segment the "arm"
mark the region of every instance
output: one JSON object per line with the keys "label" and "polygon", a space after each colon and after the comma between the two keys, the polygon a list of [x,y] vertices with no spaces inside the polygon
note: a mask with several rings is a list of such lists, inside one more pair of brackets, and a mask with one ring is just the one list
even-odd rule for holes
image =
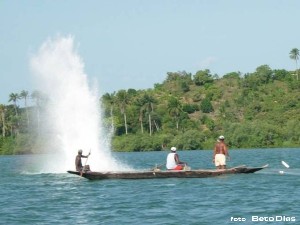
{"label": "arm", "polygon": [[89,154],[85,156],[83,155],[80,157],[84,158],[88,158],[89,157],[91,153],[89,153]]}
{"label": "arm", "polygon": [[175,161],[177,165],[180,164],[186,164],[186,163],[179,160],[179,158],[178,154],[175,154],[174,159],[175,157]]}
{"label": "arm", "polygon": [[227,144],[224,144],[224,148],[225,156],[229,158],[230,158],[227,146],[225,145]]}
{"label": "arm", "polygon": [[215,162],[215,157],[217,149],[217,146],[215,145],[213,153],[213,157],[212,161]]}
{"label": "arm", "polygon": [[175,154],[174,157],[176,164],[179,164],[180,163],[178,154]]}

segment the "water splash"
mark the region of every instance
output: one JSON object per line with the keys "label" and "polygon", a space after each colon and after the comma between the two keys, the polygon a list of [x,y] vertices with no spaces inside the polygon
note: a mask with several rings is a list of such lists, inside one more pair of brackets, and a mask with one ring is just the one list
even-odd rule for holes
{"label": "water splash", "polygon": [[[84,63],[74,47],[74,38],[70,36],[67,37],[59,37],[45,41],[37,52],[31,59],[31,66],[37,85],[37,89],[43,91],[46,95],[48,99],[46,106],[46,121],[43,121],[45,125],[41,133],[48,135],[50,139],[48,147],[50,153],[55,153],[56,157],[47,157],[47,161],[44,163],[45,171],[54,171],[59,172],[74,169],[74,162],[78,149],[83,149],[84,156],[91,151],[91,155],[88,159],[88,163],[93,171],[102,171],[121,170],[128,169],[126,166],[122,165],[113,158],[110,151],[110,136],[105,132],[101,122],[101,114],[99,97],[95,81],[93,87],[89,87],[88,78],[84,71]],[[85,164],[85,158],[82,163]]]}

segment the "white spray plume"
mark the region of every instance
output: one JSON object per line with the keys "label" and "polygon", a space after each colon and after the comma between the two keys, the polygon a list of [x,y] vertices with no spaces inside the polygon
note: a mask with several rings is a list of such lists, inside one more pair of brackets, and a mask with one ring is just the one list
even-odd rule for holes
{"label": "white spray plume", "polygon": [[[130,169],[126,166],[122,165],[113,158],[110,151],[110,137],[104,133],[104,129],[101,124],[101,113],[98,93],[95,87],[91,90],[88,83],[88,78],[84,71],[84,63],[74,47],[74,38],[70,36],[64,37],[60,36],[54,39],[50,39],[43,43],[38,52],[31,59],[31,67],[38,86],[37,88],[47,95],[48,99],[46,107],[47,129],[47,133],[51,133],[51,140],[52,146],[51,153],[57,153],[59,158],[48,157],[52,161],[45,162],[46,167],[46,171],[64,172],[75,168],[74,161],[78,150],[83,148],[83,155],[87,155],[91,150],[91,155],[87,161],[93,171],[112,171]],[[85,165],[85,158],[81,162]]]}

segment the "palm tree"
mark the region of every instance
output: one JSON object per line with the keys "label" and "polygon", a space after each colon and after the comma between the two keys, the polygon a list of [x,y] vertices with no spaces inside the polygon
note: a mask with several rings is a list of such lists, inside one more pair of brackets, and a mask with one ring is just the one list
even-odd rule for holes
{"label": "palm tree", "polygon": [[144,102],[145,102],[143,106],[143,107],[147,112],[148,116],[149,128],[149,133],[151,137],[152,134],[152,123],[151,114],[153,113],[154,109],[154,105],[155,101],[154,97],[148,94],[146,94],[142,97],[144,98]]}
{"label": "palm tree", "polygon": [[23,92],[22,90],[19,96],[19,97],[24,99],[25,109],[26,110],[27,124],[29,127],[29,117],[27,103],[27,99],[29,95],[28,91],[23,90]]}
{"label": "palm tree", "polygon": [[[17,93],[11,93],[9,96],[9,102],[11,102],[12,101],[14,105],[15,112],[16,126],[19,127],[19,122],[18,113],[17,106],[17,102],[20,97]],[[16,132],[18,135],[18,130]]]}
{"label": "palm tree", "polygon": [[295,60],[296,64],[296,69],[297,81],[298,79],[298,67],[297,63],[299,58],[299,50],[297,48],[293,48],[290,52],[290,58],[294,60]]}
{"label": "palm tree", "polygon": [[37,124],[38,134],[40,131],[40,110],[42,97],[42,93],[38,91],[33,91],[31,94],[31,98],[35,100],[36,107],[37,117]]}
{"label": "palm tree", "polygon": [[105,105],[108,104],[110,105],[110,110],[111,126],[112,130],[114,131],[114,125],[113,110],[115,102],[115,93],[111,94],[107,93],[104,96],[103,94],[102,101]]}
{"label": "palm tree", "polygon": [[0,120],[2,123],[2,136],[5,137],[6,135],[6,128],[5,117],[6,107],[2,104],[0,104]]}
{"label": "palm tree", "polygon": [[140,96],[135,100],[135,104],[139,109],[139,119],[138,119],[140,123],[141,132],[142,134],[144,133],[143,118],[145,111],[145,106],[144,108],[145,102],[144,96]]}
{"label": "palm tree", "polygon": [[127,121],[126,112],[126,108],[129,103],[129,96],[126,90],[120,90],[117,94],[117,96],[116,94],[118,104],[120,108],[121,114],[123,114],[124,118],[125,131],[126,135],[128,134]]}
{"label": "palm tree", "polygon": [[9,96],[9,102],[13,101],[16,115],[16,117],[18,117],[17,104],[17,102],[20,97],[17,93],[11,93]]}
{"label": "palm tree", "polygon": [[173,97],[171,97],[168,102],[168,109],[170,116],[171,116],[175,119],[176,123],[176,127],[178,131],[179,128],[179,123],[180,115],[182,111],[182,106],[180,102],[177,98]]}
{"label": "palm tree", "polygon": [[142,135],[144,132],[143,121],[144,109],[145,108],[141,107],[139,113],[139,119],[141,130]]}

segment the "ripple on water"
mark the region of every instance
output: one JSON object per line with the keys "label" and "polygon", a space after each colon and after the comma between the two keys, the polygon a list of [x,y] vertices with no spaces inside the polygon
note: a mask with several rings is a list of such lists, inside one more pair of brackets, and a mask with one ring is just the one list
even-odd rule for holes
{"label": "ripple on water", "polygon": [[[292,166],[288,170],[282,167],[280,163],[283,153],[275,150],[272,155],[272,161],[268,161],[271,167],[256,174],[234,175],[202,179],[164,179],[142,180],[115,180],[91,181],[68,174],[57,174],[25,173],[20,158],[8,157],[0,158],[0,166],[3,172],[0,185],[1,203],[0,219],[3,224],[87,224],[92,225],[105,224],[165,224],[193,224],[197,225],[216,224],[235,224],[230,222],[230,217],[246,217],[249,221],[253,215],[262,216],[278,216],[282,215],[298,217],[300,210],[299,202],[300,198],[299,182],[297,178],[300,172],[293,160],[299,154],[290,152],[290,158],[285,160]],[[247,157],[256,164],[266,161],[268,154],[262,150],[260,161],[256,162],[257,152],[252,155],[251,151],[247,151],[246,158],[241,158],[242,163],[249,164]],[[199,152],[186,152],[186,156],[196,154],[195,158]],[[9,171],[9,165],[16,165],[15,170]],[[283,175],[278,173],[279,169],[287,171]],[[148,158],[151,162],[151,154],[147,153]],[[20,163],[22,169],[17,168]],[[235,156],[240,152],[236,151]]]}

